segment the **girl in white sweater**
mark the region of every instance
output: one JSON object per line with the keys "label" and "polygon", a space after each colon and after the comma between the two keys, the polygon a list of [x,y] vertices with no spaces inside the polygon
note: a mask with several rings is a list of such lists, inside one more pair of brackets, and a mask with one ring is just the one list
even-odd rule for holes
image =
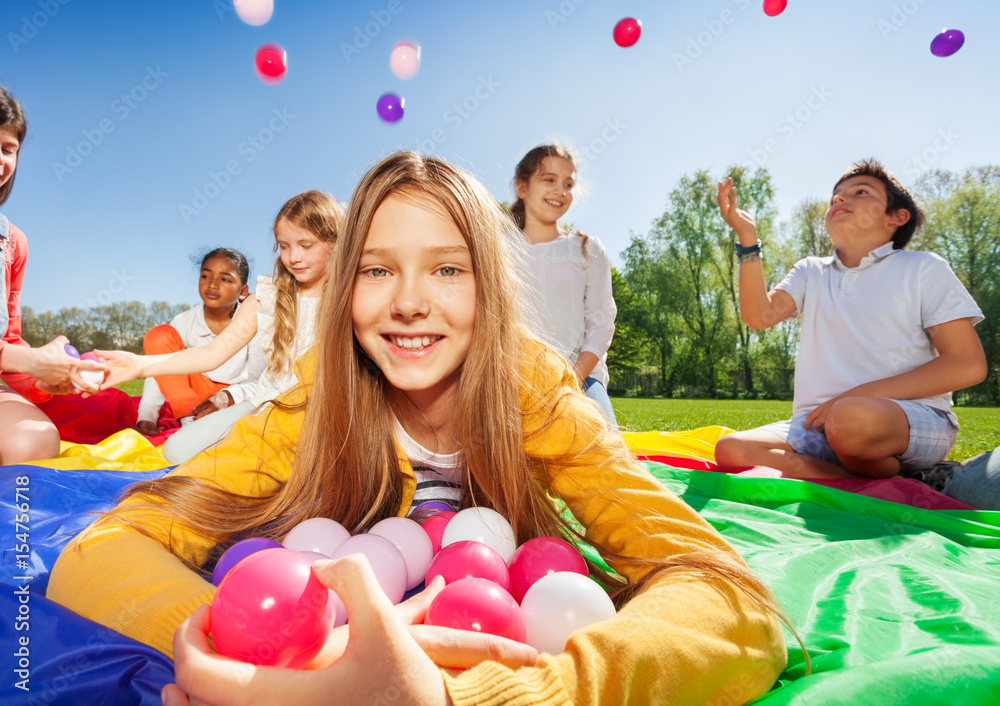
{"label": "girl in white sweater", "polygon": [[579,231],[562,228],[558,222],[572,204],[577,172],[575,161],[570,152],[560,145],[548,144],[533,148],[521,160],[515,169],[514,186],[517,197],[511,208],[514,219],[529,243],[529,256],[523,266],[523,274],[529,295],[525,313],[535,334],[551,345],[568,361],[587,396],[598,403],[612,424],[616,426],[616,419],[607,390],[609,375],[606,361],[613,334],[617,310],[612,293],[610,263],[606,250],[598,240]]}

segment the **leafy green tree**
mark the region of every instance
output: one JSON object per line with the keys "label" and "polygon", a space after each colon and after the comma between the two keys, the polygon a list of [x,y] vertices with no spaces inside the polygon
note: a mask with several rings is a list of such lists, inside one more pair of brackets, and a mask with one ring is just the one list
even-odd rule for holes
{"label": "leafy green tree", "polygon": [[725,368],[738,336],[732,309],[732,296],[727,279],[730,275],[729,268],[723,264],[727,256],[722,244],[732,242],[728,228],[719,216],[716,200],[717,184],[706,171],[700,170],[692,176],[683,175],[669,196],[667,210],[655,223],[648,237],[658,242],[672,280],[674,308],[688,335],[691,351],[696,353],[702,386],[709,396],[716,396],[720,380],[720,374]]}
{"label": "leafy green tree", "polygon": [[65,335],[80,352],[98,349],[118,349],[142,353],[142,341],[146,331],[158,324],[168,322],[179,313],[190,308],[186,305],[171,305],[164,302],[154,302],[148,306],[136,301],[128,302],[118,302],[85,310],[78,308],[65,308],[55,312],[45,312],[37,314],[29,307],[22,308],[22,338],[32,346],[43,345],[59,335]]}
{"label": "leafy green tree", "polygon": [[628,283],[631,296],[629,311],[634,313],[634,323],[641,328],[660,373],[660,392],[668,396],[672,394],[676,381],[674,370],[675,345],[681,336],[680,325],[675,312],[676,291],[672,285],[672,276],[667,266],[668,262],[660,250],[660,244],[655,240],[633,234],[631,243],[623,254],[625,269],[622,279]]}
{"label": "leafy green tree", "polygon": [[915,246],[936,252],[947,260],[983,311],[985,318],[976,328],[986,354],[989,371],[986,381],[971,389],[967,394],[995,406],[1000,404],[1000,283],[997,278],[1000,271],[1000,166],[972,167],[959,174],[936,171],[925,176],[918,185],[918,191],[924,198],[927,221],[915,242]]}
{"label": "leafy green tree", "polygon": [[650,346],[643,326],[644,312],[639,301],[628,282],[613,266],[611,270],[613,295],[618,311],[615,324],[615,335],[608,353],[607,362],[612,383],[621,380],[625,377],[639,372],[645,364]]}
{"label": "leafy green tree", "polygon": [[832,255],[834,247],[825,228],[825,215],[829,205],[825,202],[817,199],[807,199],[798,205],[792,214],[792,247],[796,255],[796,260],[809,256],[816,256],[823,257]]}

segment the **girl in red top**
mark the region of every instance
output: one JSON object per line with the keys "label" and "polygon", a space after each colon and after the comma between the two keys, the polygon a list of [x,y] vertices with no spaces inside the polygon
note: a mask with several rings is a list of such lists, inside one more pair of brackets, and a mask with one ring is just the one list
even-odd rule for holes
{"label": "girl in red top", "polygon": [[[67,354],[65,350],[68,339],[62,335],[40,348],[32,348],[21,338],[20,295],[27,258],[27,242],[24,234],[0,213],[0,286],[6,305],[0,308],[0,443],[0,466],[55,457],[59,452],[59,433],[55,425],[31,400],[47,399],[48,393],[69,393],[71,383],[90,391],[96,391],[96,387],[81,380],[78,370],[105,368],[94,361],[81,361]],[[5,203],[13,187],[19,152],[27,131],[26,121],[22,108],[4,87],[0,85],[0,206]]]}

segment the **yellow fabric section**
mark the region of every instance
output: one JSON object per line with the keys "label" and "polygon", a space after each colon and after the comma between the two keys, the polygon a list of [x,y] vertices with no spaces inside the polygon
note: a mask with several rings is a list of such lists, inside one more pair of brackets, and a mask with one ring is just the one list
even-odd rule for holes
{"label": "yellow fabric section", "polygon": [[58,458],[32,462],[26,465],[35,465],[62,470],[102,470],[125,471],[147,471],[161,469],[170,465],[161,454],[160,447],[155,447],[142,435],[133,429],[124,429],[110,436],[98,444],[76,444],[64,441],[60,441],[60,453]]}
{"label": "yellow fabric section", "polygon": [[[154,447],[146,437],[131,429],[125,429],[110,436],[98,444],[78,444],[62,441],[58,458],[26,463],[61,470],[91,470],[146,471],[161,469],[170,465],[161,454],[161,446]],[[734,431],[721,426],[707,426],[692,430],[673,432],[622,432],[623,436],[630,450],[637,455],[657,455],[672,456],[709,461],[714,461],[714,448],[719,438]]]}
{"label": "yellow fabric section", "polygon": [[715,445],[722,436],[734,432],[730,428],[719,426],[706,426],[694,430],[675,432],[622,432],[630,450],[637,455],[661,455],[695,459],[713,462]]}

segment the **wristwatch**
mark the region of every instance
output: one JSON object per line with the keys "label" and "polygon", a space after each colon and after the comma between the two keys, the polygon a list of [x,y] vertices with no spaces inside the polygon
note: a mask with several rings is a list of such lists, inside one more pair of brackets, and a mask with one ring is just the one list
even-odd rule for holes
{"label": "wristwatch", "polygon": [[738,239],[734,244],[735,250],[737,257],[745,256],[751,254],[761,252],[761,243],[759,239],[754,245],[746,247],[742,246]]}

